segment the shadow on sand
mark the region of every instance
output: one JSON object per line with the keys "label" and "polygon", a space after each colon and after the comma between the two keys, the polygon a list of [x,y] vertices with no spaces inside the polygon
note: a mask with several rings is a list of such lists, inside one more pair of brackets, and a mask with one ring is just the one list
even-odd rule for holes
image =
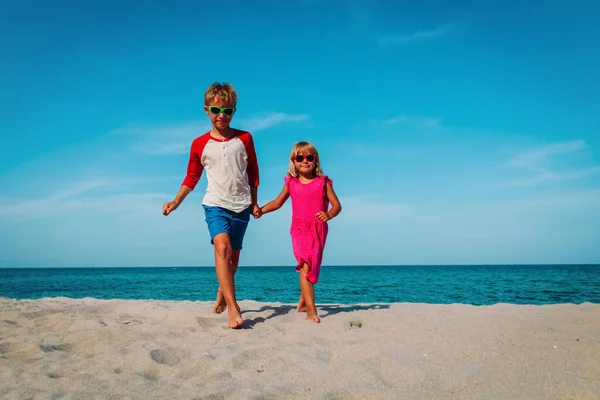
{"label": "shadow on sand", "polygon": [[[377,304],[355,305],[337,305],[317,305],[318,314],[321,319],[337,314],[357,311],[368,310],[389,309],[390,305],[388,304]],[[254,325],[265,322],[267,320],[285,315],[291,312],[296,312],[296,306],[286,305],[280,306],[264,306],[255,310],[243,310],[241,314],[250,313],[259,313],[267,311],[273,311],[266,317],[258,317],[250,319],[245,319],[243,329],[252,329]]]}

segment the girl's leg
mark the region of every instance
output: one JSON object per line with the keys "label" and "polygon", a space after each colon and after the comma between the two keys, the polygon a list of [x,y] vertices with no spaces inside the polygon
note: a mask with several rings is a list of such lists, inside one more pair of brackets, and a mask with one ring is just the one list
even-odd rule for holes
{"label": "girl's leg", "polygon": [[305,277],[309,270],[309,266],[305,263],[302,267],[299,274],[300,276],[300,284],[302,291],[302,296],[306,305],[306,310],[307,314],[306,319],[315,322],[319,324],[320,320],[317,314],[314,297],[314,285],[309,281]]}
{"label": "girl's leg", "polygon": [[300,298],[297,307],[297,311],[300,312],[306,312],[307,308],[306,307],[306,303],[304,299],[304,295],[302,291],[301,290]]}

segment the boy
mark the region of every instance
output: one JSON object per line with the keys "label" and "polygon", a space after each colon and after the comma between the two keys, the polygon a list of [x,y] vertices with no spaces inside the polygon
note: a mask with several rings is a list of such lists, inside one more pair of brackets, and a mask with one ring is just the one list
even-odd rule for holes
{"label": "boy", "polygon": [[258,212],[257,199],[257,190],[259,183],[259,172],[253,139],[250,133],[230,128],[231,120],[236,111],[237,94],[232,85],[227,83],[213,83],[205,93],[205,112],[210,118],[212,129],[192,142],[186,176],[178,193],[174,200],[163,205],[163,215],[168,215],[176,209],[197,184],[205,168],[208,184],[205,196],[202,202],[209,231],[214,250],[216,273],[220,285],[213,312],[220,313],[227,309],[229,318],[228,328],[238,329],[242,327],[244,322],[235,295],[234,276],[237,270],[244,237],[250,215]]}

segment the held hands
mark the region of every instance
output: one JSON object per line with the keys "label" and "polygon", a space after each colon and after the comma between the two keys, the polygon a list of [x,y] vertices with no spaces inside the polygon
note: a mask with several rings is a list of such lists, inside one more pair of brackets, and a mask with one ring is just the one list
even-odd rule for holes
{"label": "held hands", "polygon": [[326,222],[330,220],[331,220],[331,218],[328,213],[321,211],[316,214],[316,217],[320,219],[321,221]]}
{"label": "held hands", "polygon": [[162,213],[164,216],[168,216],[170,213],[178,208],[178,204],[174,201],[170,201],[172,202],[168,202],[163,205]]}
{"label": "held hands", "polygon": [[252,209],[252,213],[255,219],[259,219],[263,214],[261,207],[258,206],[258,204],[254,204]]}

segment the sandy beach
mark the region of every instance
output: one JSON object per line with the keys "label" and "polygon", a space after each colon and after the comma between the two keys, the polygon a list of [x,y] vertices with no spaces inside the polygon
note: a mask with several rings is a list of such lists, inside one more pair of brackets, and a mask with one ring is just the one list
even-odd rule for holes
{"label": "sandy beach", "polygon": [[600,304],[531,306],[500,304],[488,306],[413,304],[409,303],[370,305],[319,305],[322,324],[310,323],[290,304],[240,302],[246,322],[244,330],[226,329],[227,316],[212,314],[210,302],[139,301],[55,298],[32,301],[0,298],[0,398],[5,399],[307,399],[598,399],[600,391]]}

